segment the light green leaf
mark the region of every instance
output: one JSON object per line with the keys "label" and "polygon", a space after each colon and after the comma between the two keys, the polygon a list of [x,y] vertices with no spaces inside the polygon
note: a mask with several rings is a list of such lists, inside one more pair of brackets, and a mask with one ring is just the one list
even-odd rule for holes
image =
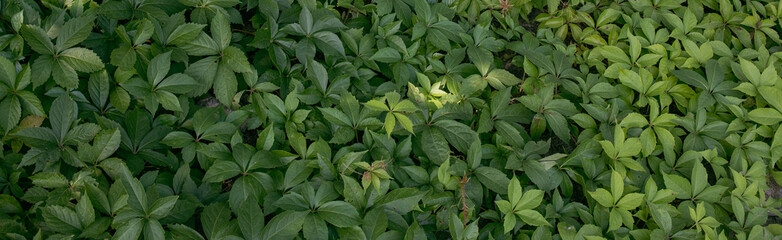
{"label": "light green leaf", "polygon": [[644,194],[640,193],[631,193],[626,195],[619,200],[616,206],[621,209],[626,210],[633,210],[639,206],[643,202]]}
{"label": "light green leaf", "polygon": [[690,194],[692,191],[692,187],[689,180],[677,175],[673,175],[663,174],[663,177],[666,188],[674,191],[677,195],[677,199],[687,199],[691,198]]}
{"label": "light green leaf", "polygon": [[589,192],[590,196],[594,199],[601,205],[604,207],[612,207],[614,202],[612,194],[607,190],[602,188],[598,188],[597,190],[593,192]]}
{"label": "light green leaf", "polygon": [[773,125],[779,123],[782,119],[782,114],[778,111],[771,108],[758,108],[754,109],[748,113],[748,118],[751,120],[764,125]]}
{"label": "light green leaf", "polygon": [[526,223],[531,225],[540,227],[541,226],[551,226],[547,220],[537,211],[529,209],[524,209],[526,210],[520,210],[515,212],[516,215],[520,218]]}

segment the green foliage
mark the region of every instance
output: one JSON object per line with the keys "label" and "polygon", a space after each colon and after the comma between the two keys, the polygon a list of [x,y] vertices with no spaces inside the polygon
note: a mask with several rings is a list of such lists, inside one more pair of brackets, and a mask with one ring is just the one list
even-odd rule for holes
{"label": "green foliage", "polygon": [[774,239],[782,237],[781,202],[782,114],[782,1],[696,0],[567,1],[551,0],[336,0],[0,0],[0,239],[459,239]]}

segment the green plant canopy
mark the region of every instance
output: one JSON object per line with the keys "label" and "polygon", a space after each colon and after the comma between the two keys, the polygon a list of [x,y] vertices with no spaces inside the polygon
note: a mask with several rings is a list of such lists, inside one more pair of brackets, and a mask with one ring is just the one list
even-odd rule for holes
{"label": "green plant canopy", "polygon": [[296,239],[417,240],[421,239],[626,240],[749,240],[782,238],[782,167],[775,165],[782,156],[782,0],[139,0],[0,0],[0,240],[119,239],[261,240]]}

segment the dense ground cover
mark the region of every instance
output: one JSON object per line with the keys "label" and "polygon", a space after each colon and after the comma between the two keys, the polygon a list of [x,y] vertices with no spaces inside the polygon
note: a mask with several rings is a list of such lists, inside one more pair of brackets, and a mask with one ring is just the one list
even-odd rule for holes
{"label": "dense ground cover", "polygon": [[775,165],[782,155],[782,46],[782,1],[700,0],[444,0],[298,0],[0,0],[0,219],[0,239],[637,239],[771,239],[782,234],[780,206],[782,171]]}

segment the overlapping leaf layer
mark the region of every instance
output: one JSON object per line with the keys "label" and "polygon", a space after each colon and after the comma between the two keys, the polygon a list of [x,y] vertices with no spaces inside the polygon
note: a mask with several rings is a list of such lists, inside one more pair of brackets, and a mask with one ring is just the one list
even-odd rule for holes
{"label": "overlapping leaf layer", "polygon": [[773,239],[781,235],[782,168],[775,166],[782,155],[782,39],[782,1],[700,0],[212,0],[2,0],[0,10],[0,239],[370,239],[563,239]]}

